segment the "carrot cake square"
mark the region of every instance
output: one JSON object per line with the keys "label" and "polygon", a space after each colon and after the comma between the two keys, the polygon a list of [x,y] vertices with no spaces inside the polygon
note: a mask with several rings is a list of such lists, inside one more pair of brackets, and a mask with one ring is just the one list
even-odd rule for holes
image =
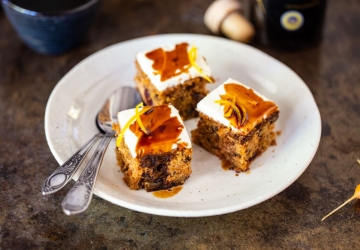
{"label": "carrot cake square", "polygon": [[200,118],[196,129],[191,132],[192,136],[192,141],[223,160],[231,164],[230,168],[238,172],[247,171],[251,162],[271,145],[276,144],[275,139],[274,124],[279,115],[279,108],[275,103],[248,87],[233,79],[229,79],[214,90],[198,103],[197,108]]}
{"label": "carrot cake square", "polygon": [[196,109],[197,103],[206,96],[208,92],[205,87],[208,82],[212,82],[211,71],[209,66],[204,57],[198,54],[197,48],[184,42],[182,43],[165,46],[148,51],[141,52],[136,55],[136,63],[137,73],[135,79],[137,89],[141,95],[145,103],[150,106],[155,106],[165,104],[171,104],[178,109],[181,117],[185,120],[198,116]]}
{"label": "carrot cake square", "polygon": [[151,191],[166,189],[183,184],[187,178],[189,178],[192,171],[190,166],[192,155],[191,141],[180,116],[177,109],[172,106],[167,104],[151,107],[140,104],[134,109],[126,110],[118,113],[118,124],[114,125],[116,133],[116,154],[121,167],[121,170],[124,174],[124,182],[132,189],[144,189]]}

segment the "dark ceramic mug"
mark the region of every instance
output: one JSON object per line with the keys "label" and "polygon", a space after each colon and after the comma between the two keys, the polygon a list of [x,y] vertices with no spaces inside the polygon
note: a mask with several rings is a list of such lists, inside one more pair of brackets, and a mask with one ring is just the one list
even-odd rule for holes
{"label": "dark ceramic mug", "polygon": [[61,54],[65,52],[84,41],[84,40],[98,8],[100,0],[88,0],[83,4],[74,8],[66,10],[37,11],[26,9],[15,4],[16,1],[8,0],[2,0],[3,9],[8,19],[23,42],[29,47],[38,53],[42,54],[53,55]]}

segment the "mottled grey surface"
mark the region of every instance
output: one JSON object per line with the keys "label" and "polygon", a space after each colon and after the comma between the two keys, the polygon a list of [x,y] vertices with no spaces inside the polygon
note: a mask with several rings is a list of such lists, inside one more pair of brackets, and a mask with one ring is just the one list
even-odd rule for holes
{"label": "mottled grey surface", "polygon": [[71,185],[53,195],[41,196],[41,183],[58,165],[48,147],[44,132],[44,113],[47,100],[56,83],[75,65],[89,55],[109,45],[137,37],[165,33],[191,33],[210,34],[202,22],[203,13],[212,0],[175,1],[145,0],[127,1],[105,0],[102,5],[86,43],[61,56],[45,56],[36,54],[22,44],[2,12],[0,10],[0,117],[1,121],[0,140],[0,249],[208,249],[359,249],[360,203],[353,202],[325,221],[320,221],[323,216],[352,195],[354,188],[360,181],[360,166],[356,161],[360,156],[360,5],[357,0],[341,1],[329,0],[323,42],[317,47],[295,52],[277,51],[255,40],[251,44],[288,65],[307,83],[317,102],[322,118],[322,136],[319,148],[313,161],[301,177],[287,189],[269,200],[248,209],[220,216],[200,218],[171,218],[138,213],[112,204],[95,196],[90,207],[84,214],[68,217],[62,212],[60,204]]}

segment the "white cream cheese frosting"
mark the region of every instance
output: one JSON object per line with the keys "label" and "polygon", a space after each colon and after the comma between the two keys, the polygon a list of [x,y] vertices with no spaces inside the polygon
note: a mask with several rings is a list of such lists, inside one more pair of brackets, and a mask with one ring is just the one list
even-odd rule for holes
{"label": "white cream cheese frosting", "polygon": [[[181,84],[187,80],[197,77],[202,76],[196,68],[192,66],[185,72],[182,73],[164,81],[161,81],[161,75],[156,72],[153,68],[154,61],[148,58],[146,55],[148,53],[155,50],[150,50],[137,53],[136,58],[139,65],[143,72],[148,76],[152,83],[159,91],[163,91],[168,88],[176,85]],[[195,62],[202,71],[206,76],[211,77],[211,71],[209,65],[203,57],[197,53]],[[170,51],[175,50],[176,44],[170,44],[172,45],[163,46],[155,49],[161,48],[165,51]],[[191,48],[191,45],[187,45],[187,51],[189,52]]]}
{"label": "white cream cheese frosting", "polygon": [[[182,124],[184,128],[183,127],[182,131],[178,137],[178,142],[172,145],[172,149],[174,149],[178,147],[178,143],[185,143],[187,149],[192,147],[190,138],[189,137],[188,133],[182,120],[177,109],[173,106],[172,105],[168,105],[168,106],[171,110],[170,118],[171,117],[177,117],[178,121]],[[131,154],[133,158],[137,158],[136,146],[137,148],[138,138],[130,129],[126,129],[123,139],[125,140],[125,143],[129,149]],[[118,113],[118,121],[121,129],[122,128],[127,124],[127,123],[135,114],[135,109],[128,109],[130,110],[125,110]],[[143,109],[139,109],[140,112]]]}
{"label": "white cream cheese frosting", "polygon": [[[242,86],[247,89],[251,90],[259,97],[264,101],[268,101],[274,103],[254,90],[236,80],[230,78],[222,84],[211,92],[204,98],[199,102],[197,106],[197,110],[202,113],[227,127],[234,129],[243,134],[245,134],[255,126],[259,121],[256,122],[256,124],[246,124],[239,128],[232,126],[229,120],[224,117],[224,106],[214,102],[221,99],[220,95],[225,95],[226,93],[224,86],[226,84],[237,84]],[[262,116],[261,120],[266,119],[268,113],[266,111]],[[274,110],[278,110],[278,107],[274,104]]]}

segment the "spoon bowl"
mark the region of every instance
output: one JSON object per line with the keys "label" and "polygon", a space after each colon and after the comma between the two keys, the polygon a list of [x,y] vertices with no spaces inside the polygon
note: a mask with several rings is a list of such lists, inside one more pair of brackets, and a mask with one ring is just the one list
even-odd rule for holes
{"label": "spoon bowl", "polygon": [[102,108],[96,117],[96,124],[99,130],[104,133],[113,133],[112,126],[113,123],[117,123],[117,113],[120,111],[129,109],[134,108],[137,104],[141,102],[141,98],[139,94],[133,87],[125,86],[112,93],[112,95],[107,99]]}
{"label": "spoon bowl", "polygon": [[62,165],[51,174],[45,181],[42,188],[43,195],[50,194],[62,189],[70,180],[78,169],[81,164],[88,153],[97,141],[101,138],[101,141],[90,160],[87,164],[74,186],[69,192],[62,203],[62,206],[65,213],[69,215],[79,213],[85,211],[90,203],[98,172],[105,152],[109,143],[115,134],[112,128],[112,124],[117,122],[117,112],[135,107],[137,103],[141,102],[141,98],[137,91],[131,87],[126,86],[118,89],[110,95],[99,112],[96,117],[96,124],[100,131],[101,132],[94,136],[82,147]]}

